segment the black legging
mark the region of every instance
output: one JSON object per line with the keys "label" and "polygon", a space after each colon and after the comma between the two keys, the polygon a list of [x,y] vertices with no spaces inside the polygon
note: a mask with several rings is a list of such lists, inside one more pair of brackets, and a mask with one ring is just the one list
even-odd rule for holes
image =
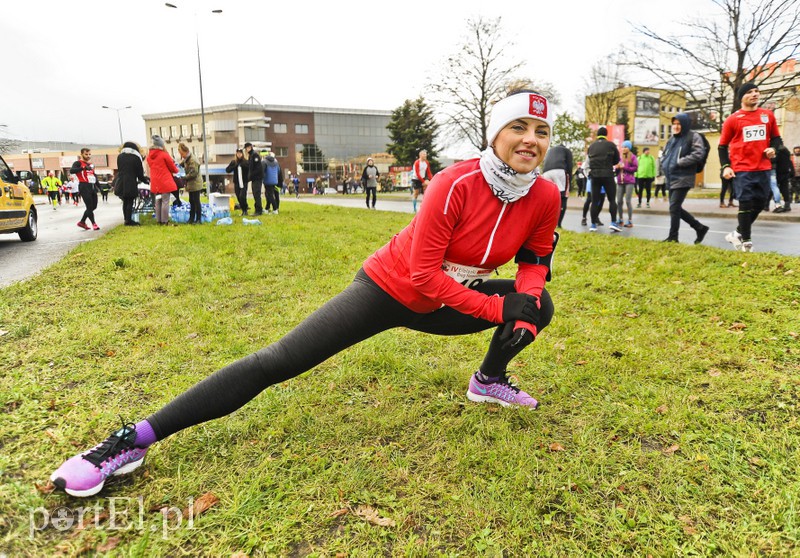
{"label": "black legging", "polygon": [[558,228],[562,227],[562,223],[567,207],[568,202],[568,198],[564,192],[562,192],[561,199],[561,208],[558,221]]}
{"label": "black legging", "polygon": [[646,190],[646,202],[650,204],[651,198],[651,187],[653,182],[653,178],[639,178],[638,201],[640,206],[642,202],[642,195],[644,190]]}
{"label": "black legging", "polygon": [[124,219],[124,223],[128,224],[132,222],[132,216],[135,198],[122,198],[122,206]]}
{"label": "black legging", "polygon": [[278,211],[280,203],[280,192],[277,186],[273,185],[265,185],[266,195],[266,208],[269,212],[271,210]]}
{"label": "black legging", "polygon": [[662,196],[666,197],[667,193],[666,181],[660,184],[657,180],[654,193],[654,197],[658,198],[659,194],[659,190],[660,192],[661,190]]}
{"label": "black legging", "polygon": [[88,219],[94,224],[96,224],[94,216],[94,211],[98,204],[98,199],[96,190],[94,185],[90,183],[79,183],[79,192],[86,208],[80,221],[84,223]]}
{"label": "black legging", "polygon": [[592,177],[592,198],[593,202],[590,208],[591,222],[596,225],[600,223],[599,216],[603,200],[603,194],[600,193],[602,188],[605,188],[605,195],[608,199],[609,203],[609,210],[612,222],[616,219],[617,208],[616,195],[616,185],[614,177],[600,177],[598,178]]}
{"label": "black legging", "polygon": [[371,207],[374,208],[376,204],[376,197],[377,187],[365,187],[366,195],[366,204],[369,209],[370,205],[370,194],[372,197],[372,203]]}
{"label": "black legging", "polygon": [[728,204],[732,205],[734,197],[733,183],[732,179],[728,179],[722,178],[721,181],[722,181],[720,197],[720,204],[723,204],[727,192],[729,196]]}
{"label": "black legging", "polygon": [[201,195],[201,190],[195,191],[189,191],[190,212],[189,217],[189,223],[201,223],[201,203],[200,199]]}
{"label": "black legging", "polygon": [[[415,313],[394,299],[369,278],[362,268],[348,287],[313,313],[278,341],[215,372],[180,395],[147,419],[160,440],[188,427],[229,414],[241,407],[269,386],[285,381],[311,369],[342,350],[388,329],[399,327],[440,335],[461,335],[479,332],[494,327],[495,331],[480,369],[486,376],[499,376],[505,371],[508,364],[524,347],[525,343],[513,348],[503,348],[502,326],[444,307],[430,313]],[[514,280],[488,280],[475,289],[488,295],[503,295],[514,291]],[[540,320],[536,325],[539,332],[549,324],[554,312],[551,296],[544,289],[541,299]]]}

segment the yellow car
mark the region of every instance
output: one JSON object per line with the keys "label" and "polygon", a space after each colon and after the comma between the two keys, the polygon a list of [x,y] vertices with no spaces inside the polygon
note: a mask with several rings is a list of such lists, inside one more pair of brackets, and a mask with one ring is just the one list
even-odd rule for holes
{"label": "yellow car", "polygon": [[24,182],[31,177],[30,172],[22,171],[16,174],[12,171],[5,161],[0,156],[0,233],[18,233],[22,241],[33,241],[37,239],[38,229],[37,212],[34,204],[34,200],[28,188]]}

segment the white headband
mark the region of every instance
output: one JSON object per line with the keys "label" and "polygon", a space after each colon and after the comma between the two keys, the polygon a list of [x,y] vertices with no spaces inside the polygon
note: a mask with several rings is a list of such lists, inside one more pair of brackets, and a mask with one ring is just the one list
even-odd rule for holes
{"label": "white headband", "polygon": [[554,119],[550,109],[548,100],[543,96],[535,93],[517,93],[496,103],[493,107],[487,132],[487,138],[490,145],[494,142],[497,135],[505,126],[517,119],[530,118],[539,120],[547,124],[552,131]]}

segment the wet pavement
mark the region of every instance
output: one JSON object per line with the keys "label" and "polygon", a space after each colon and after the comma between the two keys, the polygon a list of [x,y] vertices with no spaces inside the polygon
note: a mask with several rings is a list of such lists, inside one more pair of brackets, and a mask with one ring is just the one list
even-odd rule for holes
{"label": "wet pavement", "polygon": [[[796,204],[790,212],[778,214],[763,212],[753,226],[752,235],[755,252],[774,252],[787,255],[800,256],[800,204]],[[661,199],[652,199],[649,207],[635,208],[634,201],[633,220],[634,228],[624,228],[619,234],[608,229],[610,218],[606,203],[600,217],[605,226],[600,228],[596,234],[627,236],[659,241],[667,238],[670,223],[669,203]],[[732,246],[724,240],[725,235],[735,229],[737,224],[737,207],[720,207],[719,198],[707,199],[688,198],[684,203],[683,207],[711,229],[702,244],[732,251]],[[281,201],[335,205],[366,209],[364,199],[360,197],[336,195],[303,196],[298,200],[291,196],[284,197]],[[589,233],[589,227],[581,225],[582,210],[584,199],[573,194],[569,199],[568,206],[562,225],[567,230]],[[410,198],[399,198],[396,193],[382,197],[379,193],[376,208],[380,210],[413,213]],[[696,237],[695,232],[682,221],[680,231],[680,243],[693,244]],[[627,207],[623,215],[627,215]]]}

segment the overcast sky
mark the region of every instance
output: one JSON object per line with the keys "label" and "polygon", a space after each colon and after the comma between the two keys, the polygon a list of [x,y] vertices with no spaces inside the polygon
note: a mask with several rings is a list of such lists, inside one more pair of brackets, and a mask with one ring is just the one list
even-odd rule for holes
{"label": "overcast sky", "polygon": [[[205,106],[241,103],[253,95],[260,103],[391,110],[424,93],[424,84],[435,76],[444,59],[462,44],[467,18],[477,16],[500,17],[525,67],[521,75],[555,84],[568,111],[578,110],[576,99],[587,70],[600,57],[635,41],[629,20],[667,29],[709,8],[711,0],[597,1],[499,2],[488,0],[429,1],[409,0],[395,3],[355,0],[332,2],[263,2],[256,0],[173,0],[179,9],[170,9],[157,0],[40,0],[3,2],[0,29],[4,46],[4,81],[0,97],[0,133],[15,139],[42,141],[53,140],[86,143],[118,143],[117,113],[100,106],[133,107],[120,113],[124,138],[144,142],[145,132],[142,114],[200,107],[194,31],[199,31]],[[223,14],[210,14],[219,7]]]}

